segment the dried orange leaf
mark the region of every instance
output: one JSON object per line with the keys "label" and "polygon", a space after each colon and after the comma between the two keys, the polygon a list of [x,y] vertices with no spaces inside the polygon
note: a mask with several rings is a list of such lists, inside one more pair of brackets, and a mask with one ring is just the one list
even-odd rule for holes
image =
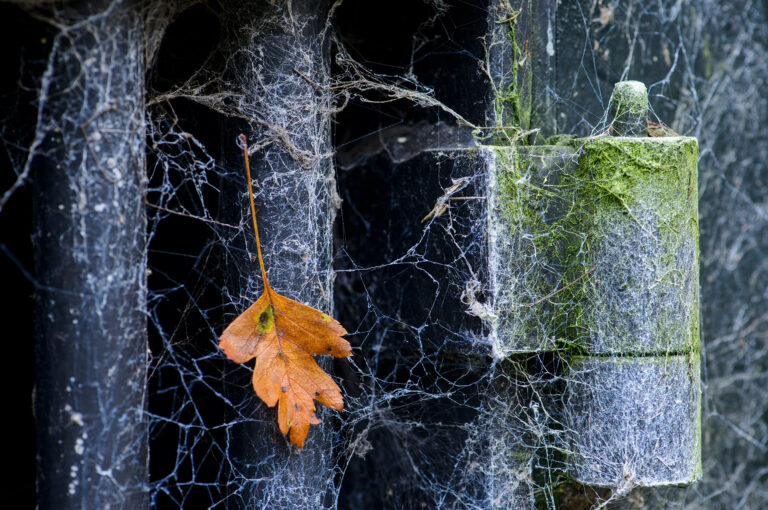
{"label": "dried orange leaf", "polygon": [[[246,148],[245,160],[259,261],[265,289],[261,297],[231,323],[221,335],[219,345],[230,360],[240,363],[256,358],[253,375],[253,387],[259,397],[270,407],[278,405],[278,422],[281,432],[289,435],[289,440],[301,450],[307,437],[310,425],[321,423],[315,414],[314,400],[334,409],[343,410],[343,399],[339,387],[316,363],[312,355],[326,354],[344,358],[352,354],[350,344],[341,337],[347,332],[335,319],[315,309],[280,295],[269,286],[262,258],[251,185],[250,173]],[[246,145],[245,137],[240,135],[242,144]]]}
{"label": "dried orange leaf", "polygon": [[256,358],[253,375],[253,387],[259,397],[270,407],[278,403],[278,423],[283,434],[288,434],[291,442],[302,448],[308,433],[309,425],[319,423],[315,413],[314,400],[337,410],[343,410],[343,401],[339,386],[316,364],[312,354],[329,354],[339,358],[352,355],[350,343],[340,337],[347,332],[336,320],[317,310],[280,295],[267,285],[262,296],[228,326],[221,336],[219,346],[231,360],[240,363]]}

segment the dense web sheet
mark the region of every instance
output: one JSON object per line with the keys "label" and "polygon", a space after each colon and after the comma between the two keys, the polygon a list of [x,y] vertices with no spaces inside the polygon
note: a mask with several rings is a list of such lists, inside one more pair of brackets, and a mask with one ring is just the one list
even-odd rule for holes
{"label": "dense web sheet", "polygon": [[[768,9],[764,2],[664,1],[344,1],[106,2],[83,14],[20,2],[49,32],[51,54],[88,65],[89,46],[71,34],[110,38],[98,25],[115,8],[140,13],[145,75],[146,174],[135,197],[145,204],[147,244],[146,312],[149,348],[146,418],[150,457],[146,491],[152,508],[763,508],[768,506],[766,360],[768,333],[768,93]],[[221,332],[262,290],[237,134],[243,132],[250,142],[257,211],[267,271],[275,291],[336,316],[349,332],[355,356],[344,360],[317,359],[342,387],[346,409],[341,413],[317,406],[322,425],[312,427],[300,453],[279,433],[275,412],[256,398],[250,385],[251,367],[228,362],[216,346]],[[58,60],[22,54],[21,89],[3,96],[2,141],[16,177],[3,190],[0,219],[12,212],[27,186],[37,186],[30,169],[51,129],[44,112],[59,100],[48,85]],[[613,83],[632,79],[647,84],[651,121],[664,123],[682,136],[613,142],[607,134]],[[3,244],[16,272],[27,263]],[[31,94],[35,112],[16,101]],[[29,275],[38,289],[47,283]]]}

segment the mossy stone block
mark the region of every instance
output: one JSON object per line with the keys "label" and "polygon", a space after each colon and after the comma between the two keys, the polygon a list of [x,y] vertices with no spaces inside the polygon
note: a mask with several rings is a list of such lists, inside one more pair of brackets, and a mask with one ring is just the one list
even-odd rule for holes
{"label": "mossy stone block", "polygon": [[496,356],[501,357],[514,353],[549,351],[559,348],[564,333],[563,310],[562,303],[548,298],[557,295],[564,285],[566,247],[574,236],[572,231],[563,227],[572,205],[573,191],[568,189],[561,176],[576,171],[577,155],[575,148],[567,146],[535,146],[490,149],[488,208],[489,224],[489,269],[494,312],[491,339]]}
{"label": "mossy stone block", "polygon": [[584,139],[578,166],[580,217],[588,236],[587,249],[580,248],[580,262],[591,275],[580,288],[581,309],[572,323],[572,340],[589,352],[600,354],[620,353],[669,354],[699,350],[699,275],[697,162],[698,148],[696,139],[687,137],[643,138],[604,136]]}

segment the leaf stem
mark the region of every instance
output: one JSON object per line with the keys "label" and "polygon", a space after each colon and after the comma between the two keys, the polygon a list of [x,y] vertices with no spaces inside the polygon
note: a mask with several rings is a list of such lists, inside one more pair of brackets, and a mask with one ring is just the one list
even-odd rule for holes
{"label": "leaf stem", "polygon": [[248,145],[247,140],[244,134],[240,134],[238,137],[243,146],[244,154],[244,158],[247,180],[253,224],[257,247],[258,259],[266,292],[270,288],[267,277],[261,251],[260,241],[257,224],[252,186],[249,163]]}

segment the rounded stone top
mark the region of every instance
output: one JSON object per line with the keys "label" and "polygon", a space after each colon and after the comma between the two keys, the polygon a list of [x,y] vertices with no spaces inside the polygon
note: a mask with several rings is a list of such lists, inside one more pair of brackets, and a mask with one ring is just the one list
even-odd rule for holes
{"label": "rounded stone top", "polygon": [[639,81],[623,81],[615,84],[609,105],[609,113],[611,120],[611,134],[615,136],[647,136],[648,96],[646,85]]}

